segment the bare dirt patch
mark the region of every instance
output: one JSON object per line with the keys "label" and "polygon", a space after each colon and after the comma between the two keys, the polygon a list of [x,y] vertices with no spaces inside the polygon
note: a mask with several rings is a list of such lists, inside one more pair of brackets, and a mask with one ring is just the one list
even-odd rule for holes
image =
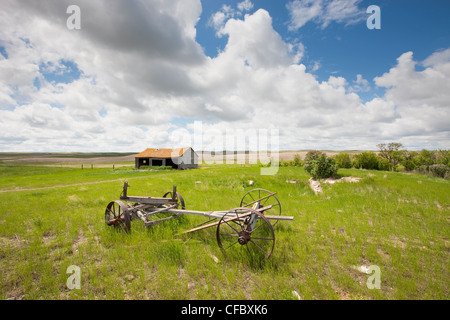
{"label": "bare dirt patch", "polygon": [[359,177],[344,177],[336,179],[334,178],[327,178],[323,180],[324,183],[335,184],[333,183],[342,182],[358,182],[362,179]]}
{"label": "bare dirt patch", "polygon": [[[359,182],[362,178],[358,177],[343,177],[338,179],[334,178],[328,178],[321,180],[324,183],[332,184],[340,182],[351,182],[351,183],[355,182]],[[315,193],[315,194],[322,193],[322,189],[321,182],[313,179],[314,178],[310,178],[309,180],[309,184],[311,188]]]}
{"label": "bare dirt patch", "polygon": [[76,254],[78,251],[78,247],[83,244],[87,243],[87,239],[84,235],[81,229],[80,229],[76,239],[75,240],[72,245],[72,250],[73,254]]}
{"label": "bare dirt patch", "polygon": [[406,244],[404,240],[398,238],[398,237],[391,235],[390,237],[389,235],[389,240],[388,240],[394,247],[404,249],[406,248]]}
{"label": "bare dirt patch", "polygon": [[10,238],[6,237],[0,237],[0,243],[2,247],[7,247],[15,249],[19,249],[27,246],[28,245],[28,241],[20,238],[19,235],[14,235],[14,236]]}

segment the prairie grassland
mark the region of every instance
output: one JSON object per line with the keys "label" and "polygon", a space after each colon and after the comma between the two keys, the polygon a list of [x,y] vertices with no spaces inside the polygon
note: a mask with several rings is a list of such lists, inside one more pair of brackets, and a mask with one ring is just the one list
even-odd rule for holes
{"label": "prairie grassland", "polygon": [[[284,299],[372,299],[449,299],[449,290],[450,184],[448,180],[419,175],[349,169],[339,171],[339,175],[362,177],[359,183],[323,184],[323,194],[315,195],[308,185],[309,176],[302,168],[282,167],[274,176],[261,176],[259,167],[232,165],[203,166],[197,170],[179,171],[138,171],[126,166],[117,170],[0,165],[0,217],[0,298],[33,299]],[[206,218],[187,215],[147,229],[140,220],[133,221],[130,235],[122,233],[104,225],[104,211],[108,203],[119,198],[125,179],[129,182],[129,195],[161,196],[175,185],[185,199],[187,208],[195,210],[224,210],[238,207],[244,193],[254,188],[262,188],[278,192],[283,215],[295,216],[294,222],[282,221],[274,226],[276,241],[273,255],[267,260],[249,258],[244,254],[230,258],[223,256],[216,242],[215,227],[182,236],[174,236],[178,232],[194,227]],[[366,282],[370,275],[358,271],[355,267],[377,265],[381,272],[381,289],[368,289]],[[81,268],[81,288],[70,290],[66,284],[69,275],[66,271],[72,264]],[[256,183],[251,187],[248,180]],[[285,182],[294,179],[296,183]]]}

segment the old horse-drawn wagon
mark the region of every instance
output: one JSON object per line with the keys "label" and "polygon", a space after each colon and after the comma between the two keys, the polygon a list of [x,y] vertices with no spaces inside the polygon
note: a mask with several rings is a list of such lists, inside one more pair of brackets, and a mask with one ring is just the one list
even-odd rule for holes
{"label": "old horse-drawn wagon", "polygon": [[[181,232],[184,234],[211,227],[216,227],[216,237],[219,247],[225,252],[239,246],[245,246],[250,250],[263,254],[267,259],[272,254],[275,243],[275,237],[273,226],[280,220],[293,220],[293,217],[281,215],[281,205],[275,193],[264,189],[254,189],[249,191],[242,197],[239,207],[223,211],[198,211],[186,209],[184,199],[177,191],[175,186],[161,197],[128,196],[128,183],[125,181],[120,200],[113,201],[108,204],[105,211],[105,221],[107,225],[122,229],[128,233],[131,229],[131,221],[140,218],[146,226],[150,226],[173,219],[183,214],[198,215],[209,218],[209,220],[192,229]],[[275,221],[272,225],[271,221]]]}

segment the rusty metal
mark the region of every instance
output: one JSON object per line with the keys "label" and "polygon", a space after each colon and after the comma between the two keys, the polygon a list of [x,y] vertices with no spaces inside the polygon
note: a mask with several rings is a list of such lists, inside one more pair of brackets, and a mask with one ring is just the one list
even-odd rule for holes
{"label": "rusty metal", "polygon": [[[280,220],[293,220],[293,217],[281,216],[281,205],[275,193],[262,189],[253,189],[246,193],[241,200],[240,207],[234,209],[222,211],[204,211],[186,210],[184,198],[177,191],[176,186],[173,186],[173,190],[165,193],[162,197],[128,196],[128,183],[125,182],[119,200],[110,202],[105,211],[105,219],[106,225],[122,229],[129,233],[131,226],[131,221],[135,219],[141,219],[146,227],[152,226],[175,218],[184,214],[204,216],[211,219],[192,229],[184,231],[178,234],[184,234],[216,226],[216,239],[220,248],[225,252],[232,247],[244,247],[251,253],[251,249],[267,258],[272,254],[275,242],[273,227],[269,220],[275,220],[274,224]],[[214,220],[220,220],[213,223],[209,223]],[[271,216],[265,213],[274,213]]]}
{"label": "rusty metal", "polygon": [[105,213],[105,220],[108,225],[113,225],[122,229],[128,232],[131,227],[131,220],[130,213],[127,206],[121,201],[117,200],[109,203],[106,208]]}
{"label": "rusty metal", "polygon": [[[267,206],[271,205],[271,208],[264,213],[267,218],[268,215],[281,216],[281,204],[279,200],[276,196],[277,192],[272,192],[265,189],[257,188],[249,191],[243,196],[240,203],[240,207],[248,207],[256,203],[260,206]],[[278,223],[278,219],[272,224],[275,225]]]}
{"label": "rusty metal", "polygon": [[[247,208],[241,208],[245,211],[243,213],[236,217],[229,218],[225,220],[225,222],[232,221],[236,219],[242,219],[252,214],[252,211]],[[188,233],[204,229],[210,227],[218,225],[220,221],[219,222],[209,223],[211,224],[203,225],[183,232],[180,234]],[[254,211],[262,212],[266,210],[270,209],[270,206],[266,207],[264,207],[256,210]],[[225,217],[230,214],[231,211],[221,214]]]}
{"label": "rusty metal", "polygon": [[262,212],[251,208],[249,213],[245,214],[246,216],[244,220],[242,220],[242,215],[238,212],[249,208],[238,208],[230,211],[235,213],[236,217],[227,219],[224,217],[220,220],[216,230],[216,237],[218,244],[222,251],[226,254],[227,250],[238,245],[246,248],[246,253],[249,253],[251,248],[255,250],[257,254],[262,254],[265,258],[269,258],[273,251],[275,243],[275,237],[272,225]]}
{"label": "rusty metal", "polygon": [[165,198],[169,195],[171,196],[172,202],[178,203],[178,201],[179,201],[181,209],[185,210],[185,203],[183,197],[177,192],[176,191],[176,186],[174,186],[174,190],[172,192],[168,192],[163,195],[163,198]]}

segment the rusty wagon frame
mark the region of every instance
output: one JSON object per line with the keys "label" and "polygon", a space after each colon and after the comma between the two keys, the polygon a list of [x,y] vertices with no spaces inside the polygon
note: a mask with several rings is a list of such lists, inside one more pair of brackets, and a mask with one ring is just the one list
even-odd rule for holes
{"label": "rusty wagon frame", "polygon": [[[130,233],[131,227],[131,221],[135,219],[141,219],[146,227],[170,220],[185,214],[202,216],[207,217],[207,221],[192,229],[179,233],[184,234],[216,226],[216,239],[219,246],[225,254],[234,247],[244,246],[251,252],[255,251],[259,254],[263,254],[265,258],[269,258],[273,251],[275,243],[275,236],[273,227],[279,220],[292,221],[294,217],[281,215],[281,204],[274,192],[259,188],[250,190],[242,197],[239,207],[223,211],[205,211],[187,210],[182,196],[177,192],[177,188],[173,185],[173,190],[165,193],[162,197],[138,196],[128,196],[128,182],[125,181],[120,200],[111,201],[107,206],[105,212],[105,221],[108,226],[113,226]],[[271,221],[275,221],[272,225]]]}

